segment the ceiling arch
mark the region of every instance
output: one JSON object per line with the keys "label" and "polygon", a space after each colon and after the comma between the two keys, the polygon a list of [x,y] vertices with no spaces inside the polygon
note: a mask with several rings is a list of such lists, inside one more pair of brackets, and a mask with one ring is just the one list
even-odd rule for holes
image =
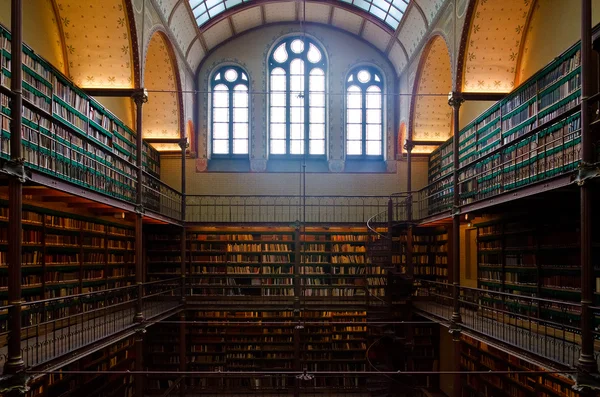
{"label": "ceiling arch", "polygon": [[[411,140],[425,142],[429,141],[436,142],[448,140],[452,133],[452,112],[447,100],[447,96],[439,93],[449,93],[452,89],[452,76],[449,50],[445,39],[439,35],[435,35],[426,46],[420,60],[411,108],[411,119],[409,135]],[[413,149],[413,153],[429,153],[436,147],[418,145]]]}
{"label": "ceiling arch", "polygon": [[464,64],[462,80],[462,88],[464,92],[509,92],[514,88],[522,45],[527,25],[531,15],[532,7],[535,1],[531,0],[506,0],[500,1],[476,0],[468,34],[466,51],[463,60]]}
{"label": "ceiling arch", "polygon": [[[143,78],[144,86],[148,91],[148,102],[144,105],[143,118],[143,138],[163,138],[178,139],[183,130],[181,120],[181,95],[177,93],[181,90],[181,86],[174,53],[167,36],[162,31],[156,31],[151,37],[146,55]],[[174,144],[153,144],[158,151],[179,151],[179,146]]]}
{"label": "ceiling arch", "polygon": [[94,2],[88,2],[77,0],[53,0],[60,20],[60,27],[62,32],[68,64],[68,75],[79,86],[85,88],[132,88],[135,84],[135,64],[131,30],[130,25],[130,18],[126,2],[131,0],[106,0]]}

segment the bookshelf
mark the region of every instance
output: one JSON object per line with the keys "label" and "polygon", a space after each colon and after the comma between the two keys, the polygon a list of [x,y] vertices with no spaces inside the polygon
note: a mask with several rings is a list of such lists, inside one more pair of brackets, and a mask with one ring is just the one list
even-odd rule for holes
{"label": "bookshelf", "polygon": [[[87,95],[25,44],[23,50],[23,155],[26,166],[31,169],[122,200],[136,202],[135,133],[102,105]],[[9,90],[11,74],[10,32],[0,25],[0,85]],[[0,158],[10,159],[10,121],[11,113],[8,97],[3,91],[0,95],[1,109]],[[143,155],[143,166],[145,171],[158,179],[160,172],[160,157],[157,151],[144,142]]]}
{"label": "bookshelf", "polygon": [[[414,273],[415,278],[422,279],[444,283],[448,283],[449,272],[448,263],[450,243],[449,245],[449,230],[444,226],[438,227],[414,227],[412,241]],[[396,265],[400,265],[401,271],[406,272],[407,260],[406,254],[407,246],[407,234],[406,230],[401,230],[396,237],[393,238],[393,261]]]}
{"label": "bookshelf", "polygon": [[[577,43],[524,83],[504,99],[495,104],[459,132],[459,188],[461,206],[507,191],[574,170],[580,162],[580,117],[578,108],[580,103],[580,51]],[[452,148],[452,138],[429,155],[429,214],[450,210],[452,199]]]}
{"label": "bookshelf", "polygon": [[[26,397],[66,397],[79,395],[82,390],[86,390],[86,395],[93,397],[105,397],[114,396],[133,397],[133,375],[125,376],[121,374],[112,374],[104,375],[99,371],[117,371],[134,370],[135,352],[133,338],[129,337],[115,342],[57,370],[50,374],[34,376],[30,384],[30,390],[26,393]],[[69,374],[62,371],[90,371],[89,374],[81,375]]]}
{"label": "bookshelf", "polygon": [[[574,382],[570,379],[559,374],[496,373],[484,374],[472,374],[468,373],[462,374],[462,397],[508,396],[513,397],[525,397],[533,395],[547,397],[578,397],[581,395],[572,389]],[[463,334],[460,344],[460,365],[462,371],[545,371],[546,369],[527,360],[511,355],[505,349],[501,350]]]}
{"label": "bookshelf", "polygon": [[[521,312],[534,309],[536,316],[564,324],[574,332],[579,333],[579,313],[571,313],[565,308],[552,302],[556,301],[579,302],[581,289],[578,219],[570,213],[556,214],[551,221],[542,215],[533,212],[526,216],[510,216],[488,220],[475,224],[477,228],[478,284],[481,289],[509,293],[516,296],[504,302],[497,301],[491,298],[483,298],[483,302],[493,307],[501,307],[505,305],[512,311]],[[553,300],[542,307],[534,306],[520,298],[529,296]],[[595,294],[597,301],[600,296],[600,282],[597,281]],[[595,271],[595,280],[600,280],[600,273]]]}
{"label": "bookshelf", "polygon": [[[135,277],[134,231],[130,226],[29,205],[23,205],[23,226],[22,277],[23,299],[28,302],[66,296],[131,285]],[[6,200],[0,200],[0,300],[2,305],[7,305],[8,267],[7,259],[8,225],[8,209]],[[39,318],[24,316],[24,326],[35,324]],[[0,329],[6,329],[6,313],[0,315]],[[88,304],[91,310],[99,302]]]}
{"label": "bookshelf", "polygon": [[363,300],[368,293],[375,296],[384,296],[386,283],[385,269],[370,264],[366,252],[367,233],[366,228],[339,229],[307,228],[305,233],[297,233],[291,228],[195,229],[188,230],[189,269],[192,280],[191,294],[202,296],[230,296],[293,297],[299,290],[303,300],[317,300],[328,297],[337,297]]}

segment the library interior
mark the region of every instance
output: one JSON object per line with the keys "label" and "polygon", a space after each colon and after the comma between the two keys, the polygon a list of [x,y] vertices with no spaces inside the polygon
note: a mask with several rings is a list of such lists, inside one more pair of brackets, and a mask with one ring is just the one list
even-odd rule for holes
{"label": "library interior", "polygon": [[600,27],[600,0],[0,0],[0,396],[13,397],[599,397],[600,393],[600,212],[593,203],[600,199]]}

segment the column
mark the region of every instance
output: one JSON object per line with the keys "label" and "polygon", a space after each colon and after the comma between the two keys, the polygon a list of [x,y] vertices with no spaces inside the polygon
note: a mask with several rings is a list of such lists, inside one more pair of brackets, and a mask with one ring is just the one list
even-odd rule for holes
{"label": "column", "polygon": [[408,193],[407,202],[407,220],[408,224],[407,235],[406,263],[407,269],[407,276],[413,279],[414,275],[413,252],[413,229],[412,222],[413,218],[412,182],[412,149],[414,148],[414,144],[411,140],[407,140],[404,147],[407,151],[407,195]]}
{"label": "column", "polygon": [[459,211],[460,200],[458,184],[459,154],[459,115],[460,107],[464,100],[461,93],[457,92],[452,92],[449,97],[448,102],[453,109],[453,163],[454,167],[453,176],[453,196],[452,219],[453,223],[452,230],[452,237],[453,245],[452,249],[453,283],[453,311],[451,319],[453,323],[457,324],[462,322],[459,303],[460,271],[460,209]]}
{"label": "column", "polygon": [[135,273],[138,297],[136,303],[136,312],[134,318],[134,322],[142,322],[144,319],[142,308],[143,284],[144,275],[143,258],[143,159],[143,140],[142,136],[143,126],[143,104],[147,102],[148,98],[145,90],[141,89],[133,94],[132,98],[136,106],[136,158],[137,175],[136,208],[135,233],[136,237],[135,244],[135,251],[136,261],[135,265],[136,271]]}
{"label": "column", "polygon": [[[598,375],[598,368],[594,355],[594,342],[592,331],[594,314],[590,308],[593,303],[594,279],[594,274],[592,258],[592,207],[593,203],[592,190],[592,185],[580,177],[580,218],[581,240],[580,248],[581,272],[581,350],[578,362],[579,372],[577,378],[578,383],[590,381],[590,374]],[[588,99],[592,93],[592,34],[591,30],[592,20],[592,9],[591,0],[582,0],[581,31],[581,90],[582,94],[581,109],[581,134],[582,162],[581,167],[583,172],[594,163],[593,145],[590,122],[591,109]]]}
{"label": "column", "polygon": [[9,234],[8,257],[8,291],[9,319],[8,355],[4,370],[5,374],[13,374],[24,370],[24,363],[21,353],[21,300],[22,290],[21,286],[22,248],[22,184],[24,180],[24,162],[22,158],[22,24],[22,0],[11,0],[11,21],[12,27],[11,50],[11,67],[12,71],[11,88],[11,105],[12,119],[10,127],[11,131],[10,143],[11,157],[6,167],[10,173],[9,178],[9,221],[8,230]]}
{"label": "column", "polygon": [[186,268],[187,240],[185,223],[186,217],[186,157],[187,139],[183,138],[179,143],[181,150],[181,219],[183,223],[181,233],[181,303],[185,305]]}

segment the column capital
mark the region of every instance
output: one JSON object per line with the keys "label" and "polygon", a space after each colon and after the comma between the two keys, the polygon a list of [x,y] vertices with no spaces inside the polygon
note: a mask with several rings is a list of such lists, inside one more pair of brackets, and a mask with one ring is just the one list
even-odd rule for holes
{"label": "column capital", "polygon": [[449,93],[448,98],[448,103],[450,107],[456,108],[460,108],[460,107],[464,101],[465,101],[463,96],[462,93],[453,91]]}
{"label": "column capital", "polygon": [[137,90],[131,96],[137,106],[140,106],[148,102],[148,94],[146,89],[142,88]]}
{"label": "column capital", "polygon": [[412,140],[407,139],[403,147],[407,152],[412,152],[412,151],[414,148],[416,146]]}
{"label": "column capital", "polygon": [[183,139],[182,137],[178,143],[178,144],[182,151],[185,152],[188,147],[188,141],[187,137],[184,137]]}

